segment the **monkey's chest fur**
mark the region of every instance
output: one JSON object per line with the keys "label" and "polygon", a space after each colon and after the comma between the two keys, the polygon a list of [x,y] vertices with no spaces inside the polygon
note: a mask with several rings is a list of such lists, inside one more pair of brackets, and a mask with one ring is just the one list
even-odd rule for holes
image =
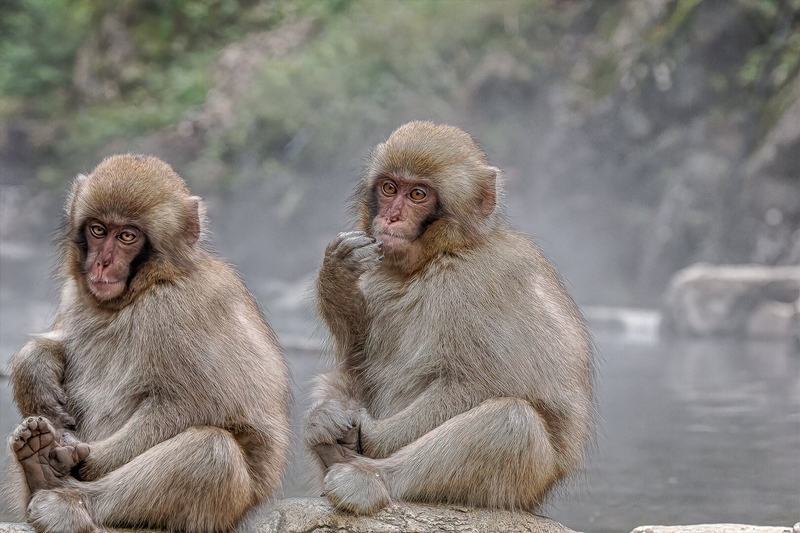
{"label": "monkey's chest fur", "polygon": [[[126,328],[127,321],[116,321],[109,323],[98,323],[91,327],[91,332],[86,331],[88,325],[81,323],[67,323],[68,327],[81,328],[83,335],[69,335],[65,343],[67,356],[64,378],[64,388],[68,398],[68,411],[76,418],[78,437],[88,441],[103,439],[118,431],[132,415],[147,393],[143,388],[145,370],[138,354],[141,350],[141,341],[135,334],[135,329]],[[88,339],[82,342],[72,340],[81,338]]]}
{"label": "monkey's chest fur", "polygon": [[[363,395],[370,413],[377,418],[390,417],[408,406],[427,388],[436,381],[460,380],[462,373],[481,376],[484,383],[504,381],[509,372],[505,359],[497,352],[505,349],[502,339],[506,325],[493,317],[500,312],[484,308],[458,286],[458,270],[444,277],[440,271],[448,266],[444,261],[430,275],[438,281],[433,284],[425,277],[409,281],[398,281],[378,276],[362,278],[362,285],[366,299],[369,325],[364,348],[364,364],[358,373]],[[494,396],[497,392],[488,387],[476,387],[473,392],[477,398]],[[533,383],[528,380],[516,388],[522,396]]]}
{"label": "monkey's chest fur", "polygon": [[[467,393],[474,404],[492,397],[514,397],[533,402],[559,394],[549,377],[553,368],[562,368],[567,377],[560,382],[580,391],[585,376],[567,369],[563,363],[586,350],[587,343],[580,320],[572,311],[571,301],[561,287],[543,287],[542,277],[528,266],[524,254],[504,261],[497,260],[503,255],[486,252],[476,257],[442,258],[412,280],[394,279],[379,272],[361,277],[361,288],[366,300],[367,326],[362,366],[356,372],[361,391],[372,417],[389,418],[409,405],[432,384],[468,386]],[[522,240],[519,247],[531,246]]]}

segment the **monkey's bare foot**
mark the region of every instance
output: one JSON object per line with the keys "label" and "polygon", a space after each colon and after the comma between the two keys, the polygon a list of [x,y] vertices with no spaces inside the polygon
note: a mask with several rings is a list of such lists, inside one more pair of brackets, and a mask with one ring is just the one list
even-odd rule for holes
{"label": "monkey's bare foot", "polygon": [[337,463],[330,467],[323,481],[323,494],[337,509],[344,510],[359,515],[372,515],[388,505],[391,500],[386,484],[379,469],[363,461],[357,461],[348,463]]}
{"label": "monkey's bare foot", "polygon": [[32,497],[27,509],[29,519],[37,533],[92,533],[100,530],[93,521],[82,497],[77,491],[69,489],[41,490]]}
{"label": "monkey's bare foot", "polygon": [[74,446],[64,446],[60,445],[61,435],[45,417],[29,417],[16,427],[9,440],[10,447],[22,467],[31,493],[45,489],[50,489],[63,485],[64,478],[69,475],[72,468],[87,457],[89,452],[88,445],[81,443]]}
{"label": "monkey's bare foot", "polygon": [[331,444],[325,443],[315,445],[311,448],[317,455],[326,469],[332,465],[337,463],[348,462],[356,458],[360,454],[359,439],[359,432],[358,428],[351,428],[342,438]]}

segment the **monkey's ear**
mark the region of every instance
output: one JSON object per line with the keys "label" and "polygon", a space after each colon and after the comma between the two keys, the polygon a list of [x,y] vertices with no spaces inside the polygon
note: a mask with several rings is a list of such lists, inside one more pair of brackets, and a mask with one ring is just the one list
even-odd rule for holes
{"label": "monkey's ear", "polygon": [[80,191],[88,178],[85,174],[79,173],[72,183],[65,206],[65,210],[68,216],[74,216],[76,209],[76,204]]}
{"label": "monkey's ear", "polygon": [[481,183],[481,191],[480,212],[485,216],[489,215],[495,210],[497,198],[496,185],[498,169],[494,167],[487,167],[488,174]]}
{"label": "monkey's ear", "polygon": [[187,243],[191,245],[195,243],[199,239],[201,231],[201,224],[200,220],[201,216],[200,212],[201,206],[201,197],[193,196],[186,201],[185,212],[184,236]]}

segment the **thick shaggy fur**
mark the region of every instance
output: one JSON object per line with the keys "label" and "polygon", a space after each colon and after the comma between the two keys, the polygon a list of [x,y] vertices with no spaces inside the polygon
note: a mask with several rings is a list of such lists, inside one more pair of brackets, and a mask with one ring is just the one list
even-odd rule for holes
{"label": "thick shaggy fur", "polygon": [[[288,370],[274,334],[234,270],[207,250],[200,200],[190,196],[185,184],[166,163],[152,157],[116,156],[103,161],[91,175],[77,178],[68,201],[64,237],[61,242],[64,277],[57,319],[51,331],[30,341],[11,360],[13,395],[23,416],[46,416],[67,443],[70,437],[89,444],[90,454],[56,485],[31,495],[27,513],[38,532],[85,531],[98,526],[163,527],[176,530],[204,532],[232,530],[246,510],[273,495],[281,481],[290,441]],[[124,294],[110,301],[98,302],[86,288],[84,223],[94,217],[108,217],[133,223],[144,231],[149,241]]]}
{"label": "thick shaggy fur", "polygon": [[[468,134],[456,128],[415,121],[398,129],[372,152],[354,201],[360,233],[342,234],[329,246],[317,282],[318,309],[331,332],[337,359],[336,369],[317,378],[314,404],[306,419],[306,441],[319,454],[322,468],[332,455],[322,451],[339,446],[345,459],[328,467],[323,486],[330,501],[341,508],[360,514],[374,513],[391,499],[454,503],[493,508],[536,510],[556,483],[576,470],[594,436],[593,346],[581,315],[553,268],[534,244],[508,226],[496,201],[502,197],[497,170],[487,164],[485,156]],[[439,202],[436,220],[412,243],[408,257],[380,260],[380,248],[370,240],[376,215],[375,181],[387,178],[422,182],[436,191]],[[359,446],[342,447],[351,425],[360,428]]]}

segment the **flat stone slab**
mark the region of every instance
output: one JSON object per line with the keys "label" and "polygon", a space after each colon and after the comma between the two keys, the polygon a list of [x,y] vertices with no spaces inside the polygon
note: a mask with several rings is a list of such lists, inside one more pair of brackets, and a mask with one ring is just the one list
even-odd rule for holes
{"label": "flat stone slab", "polygon": [[473,509],[457,506],[439,506],[423,505],[400,502],[394,504],[371,517],[356,517],[352,514],[336,511],[324,498],[290,498],[278,502],[272,507],[263,507],[251,513],[240,526],[240,532],[267,533],[383,533],[470,532],[519,532],[542,533],[574,533],[572,530],[551,519],[524,512],[496,511],[481,509]]}
{"label": "flat stone slab", "polygon": [[800,533],[800,525],[781,527],[759,526],[752,525],[723,523],[721,524],[708,524],[690,525],[670,526],[654,525],[640,526],[634,529],[631,533]]}
{"label": "flat stone slab", "polygon": [[[244,519],[236,530],[241,533],[411,533],[452,532],[567,533],[576,532],[553,520],[526,512],[495,511],[482,509],[473,509],[457,506],[431,506],[399,502],[370,517],[357,517],[351,514],[337,511],[323,498],[291,498],[276,502],[273,506],[264,505],[253,510]],[[27,523],[0,523],[0,533],[34,533],[34,529]],[[132,532],[133,530],[114,529],[108,528],[108,532]]]}

